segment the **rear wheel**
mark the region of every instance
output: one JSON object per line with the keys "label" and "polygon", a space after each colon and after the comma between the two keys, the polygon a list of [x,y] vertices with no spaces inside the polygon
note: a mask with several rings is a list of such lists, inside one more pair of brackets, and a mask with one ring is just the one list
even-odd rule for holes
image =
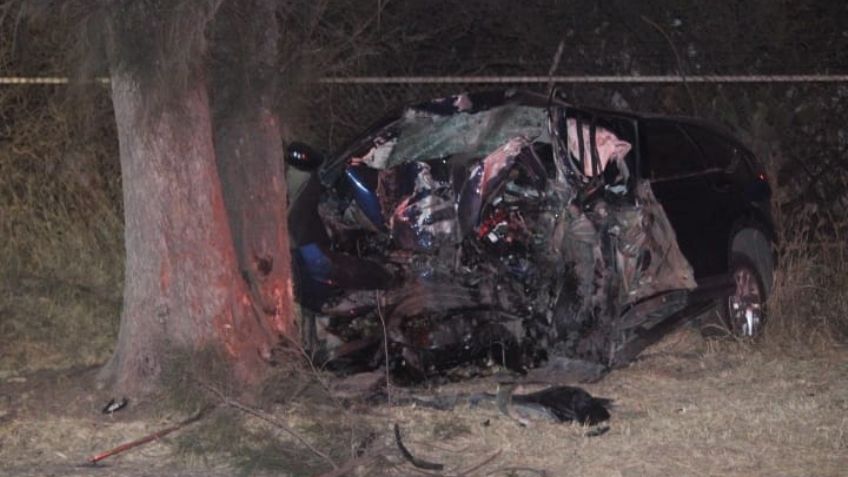
{"label": "rear wheel", "polygon": [[773,285],[774,259],[772,243],[763,232],[754,228],[744,228],[735,235],[731,245],[731,268],[736,260],[740,257],[755,269],[760,280],[765,297],[769,297]]}
{"label": "rear wheel", "polygon": [[756,337],[761,335],[765,321],[765,311],[766,291],[760,271],[747,257],[740,255],[734,257],[730,267],[734,284],[734,290],[731,295],[726,298],[719,308],[724,323],[727,328],[734,336],[743,337]]}
{"label": "rear wheel", "polygon": [[761,336],[766,319],[765,303],[771,291],[774,266],[771,243],[761,231],[751,228],[745,228],[735,235],[732,244],[729,272],[733,283],[733,288],[730,295],[717,301],[716,309],[701,320],[702,334],[707,337],[726,335],[753,338]]}

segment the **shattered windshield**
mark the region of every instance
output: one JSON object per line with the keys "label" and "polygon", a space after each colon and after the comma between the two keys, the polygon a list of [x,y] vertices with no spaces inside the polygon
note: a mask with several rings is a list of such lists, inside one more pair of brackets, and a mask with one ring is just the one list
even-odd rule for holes
{"label": "shattered windshield", "polygon": [[472,156],[484,156],[515,137],[524,137],[533,142],[549,142],[546,111],[542,108],[515,104],[508,104],[476,112],[461,112],[443,115],[408,108],[401,119],[375,140],[375,146],[363,156],[357,159],[376,169],[386,169],[403,163],[461,155]]}

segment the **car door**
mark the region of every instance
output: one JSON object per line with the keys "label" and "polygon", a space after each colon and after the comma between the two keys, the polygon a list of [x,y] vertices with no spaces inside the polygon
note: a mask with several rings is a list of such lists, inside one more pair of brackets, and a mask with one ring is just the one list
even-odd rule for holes
{"label": "car door", "polygon": [[683,128],[702,151],[706,167],[704,171],[710,192],[713,214],[710,218],[710,225],[718,239],[723,241],[721,247],[717,246],[713,255],[715,260],[723,264],[729,264],[729,247],[730,235],[738,220],[745,215],[747,202],[743,192],[753,179],[743,155],[741,148],[706,128],[692,125],[684,125]]}
{"label": "car door", "polygon": [[722,249],[726,248],[726,237],[722,236],[722,226],[713,222],[718,210],[714,189],[711,185],[706,163],[701,150],[675,121],[654,119],[643,121],[641,130],[643,151],[642,158],[646,165],[645,169],[655,195],[663,207],[675,231],[681,251],[693,267],[696,279],[717,275],[724,270],[726,261],[719,261]]}

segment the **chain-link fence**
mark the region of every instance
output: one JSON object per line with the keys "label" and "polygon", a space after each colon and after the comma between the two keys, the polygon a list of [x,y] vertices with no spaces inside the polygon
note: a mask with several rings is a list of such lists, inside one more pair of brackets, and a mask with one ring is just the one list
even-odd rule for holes
{"label": "chain-link fence", "polygon": [[[848,81],[765,81],[718,82],[714,81],[640,82],[576,82],[555,84],[570,102],[598,107],[701,117],[723,124],[753,149],[779,184],[778,202],[789,207],[800,207],[807,203],[843,216],[848,207],[848,127],[841,118],[848,117]],[[348,82],[321,83],[314,85],[313,110],[303,128],[309,140],[325,150],[336,151],[355,136],[388,112],[409,104],[460,92],[516,88],[546,93],[550,85],[540,80],[511,82],[501,79],[489,83],[478,81],[464,82],[456,78],[449,82],[443,80]]]}

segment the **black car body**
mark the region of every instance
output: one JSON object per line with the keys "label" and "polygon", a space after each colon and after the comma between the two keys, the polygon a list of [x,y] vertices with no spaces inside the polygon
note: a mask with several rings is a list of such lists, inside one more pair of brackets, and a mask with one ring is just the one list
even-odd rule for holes
{"label": "black car body", "polygon": [[[773,229],[768,208],[770,192],[765,176],[748,149],[716,127],[696,120],[578,108],[559,100],[524,92],[503,91],[451,96],[407,108],[387,116],[314,172],[290,209],[289,226],[293,237],[297,295],[306,312],[304,337],[313,353],[334,368],[351,371],[377,368],[387,360],[392,371],[418,379],[462,365],[495,363],[523,371],[560,356],[614,366],[629,361],[654,337],[721,298],[726,301],[730,326],[747,335],[759,330],[762,304],[771,282]],[[307,166],[308,150],[294,147],[288,157],[293,165]]]}

